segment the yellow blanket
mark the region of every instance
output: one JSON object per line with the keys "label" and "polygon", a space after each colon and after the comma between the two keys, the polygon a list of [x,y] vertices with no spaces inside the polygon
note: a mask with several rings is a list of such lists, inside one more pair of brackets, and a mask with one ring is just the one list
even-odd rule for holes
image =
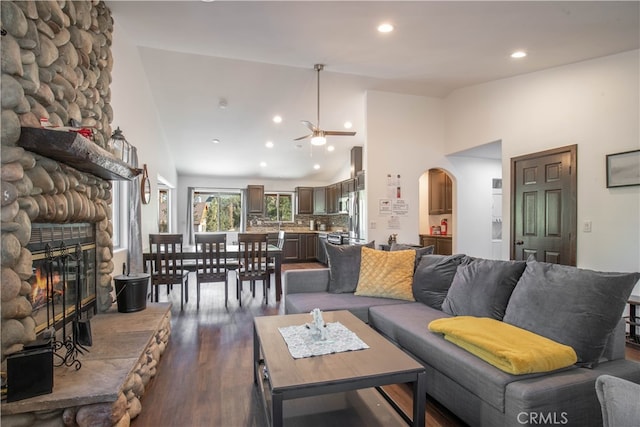
{"label": "yellow blanket", "polygon": [[496,367],[504,371],[515,375],[550,371],[570,366],[576,363],[577,356],[573,348],[520,328],[494,319],[468,316],[457,316],[457,317],[438,319],[429,323],[428,327],[430,331],[444,334],[445,339],[457,345]]}

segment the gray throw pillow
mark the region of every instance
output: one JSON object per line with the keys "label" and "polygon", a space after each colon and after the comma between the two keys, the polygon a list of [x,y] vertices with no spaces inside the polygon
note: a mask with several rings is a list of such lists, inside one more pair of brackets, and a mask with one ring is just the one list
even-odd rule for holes
{"label": "gray throw pillow", "polygon": [[530,259],[508,303],[503,321],[572,347],[578,355],[578,365],[586,367],[595,367],[604,350],[608,338],[620,320],[627,301],[635,284],[640,278],[640,273],[599,272],[575,267],[541,262]]}
{"label": "gray throw pillow", "polygon": [[416,254],[415,255],[414,271],[415,271],[421,260],[424,255],[430,255],[434,253],[435,246],[433,245],[423,247],[419,245],[404,244],[393,242],[390,248],[390,251],[411,250],[415,250]]}
{"label": "gray throw pillow", "polygon": [[442,305],[442,309],[445,313],[456,316],[460,315],[482,317],[488,317],[498,320],[502,320],[510,297],[526,266],[525,261],[513,261],[493,260],[467,257],[462,264],[458,267],[447,295]]}
{"label": "gray throw pillow", "polygon": [[412,288],[415,300],[436,309],[441,310],[443,302],[446,296],[458,266],[465,258],[465,254],[458,254],[454,255],[424,255],[414,273]]}
{"label": "gray throw pillow", "polygon": [[328,290],[329,293],[344,293],[355,292],[358,282],[360,270],[361,256],[361,247],[364,246],[375,249],[375,242],[372,241],[364,245],[335,245],[328,243],[325,246],[327,254],[330,272],[330,276]]}

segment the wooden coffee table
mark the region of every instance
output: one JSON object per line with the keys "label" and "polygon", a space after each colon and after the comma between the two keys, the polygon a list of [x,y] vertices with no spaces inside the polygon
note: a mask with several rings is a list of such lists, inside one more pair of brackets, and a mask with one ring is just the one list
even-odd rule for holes
{"label": "wooden coffee table", "polygon": [[[273,426],[283,426],[283,402],[287,400],[401,383],[413,383],[413,411],[412,426],[425,426],[426,381],[425,370],[423,366],[383,337],[348,311],[322,312],[325,323],[339,322],[354,333],[371,348],[298,359],[293,358],[278,328],[288,326],[304,324],[312,320],[311,314],[301,314],[258,317],[254,319],[254,382],[259,387],[265,410]],[[268,374],[265,383],[263,379],[263,371],[265,367]],[[263,387],[266,382],[269,390]],[[270,392],[270,400],[266,394]]]}

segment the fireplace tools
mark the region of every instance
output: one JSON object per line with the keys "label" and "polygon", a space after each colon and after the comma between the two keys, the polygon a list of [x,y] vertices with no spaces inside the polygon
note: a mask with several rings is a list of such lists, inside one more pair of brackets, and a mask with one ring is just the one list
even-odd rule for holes
{"label": "fireplace tools", "polygon": [[[76,246],[74,255],[69,254],[63,241],[60,245],[59,256],[54,256],[50,245],[46,244],[46,263],[47,271],[46,275],[47,301],[47,326],[52,336],[54,353],[58,362],[53,366],[72,366],[78,371],[81,367],[81,363],[77,356],[89,351],[85,346],[90,346],[92,342],[90,325],[88,319],[82,320],[80,310],[81,302],[82,278],[84,274],[84,266],[82,250],[79,244]],[[70,260],[75,261],[76,267],[75,275],[76,285],[75,311],[73,315],[71,336],[67,336],[67,318],[66,295],[68,280],[67,268]],[[57,340],[55,336],[55,297],[61,298],[62,308],[62,341]],[[61,276],[61,290],[58,295],[54,286],[54,261],[57,265]]]}
{"label": "fireplace tools", "polygon": [[81,346],[92,346],[92,339],[90,321],[87,313],[87,318],[83,320],[81,310],[81,301],[82,297],[81,293],[81,289],[83,289],[84,269],[84,262],[81,245],[77,244],[75,250],[77,263],[76,270],[76,279],[77,289],[76,296],[75,317],[73,321],[73,334],[74,342],[86,350],[87,349]]}

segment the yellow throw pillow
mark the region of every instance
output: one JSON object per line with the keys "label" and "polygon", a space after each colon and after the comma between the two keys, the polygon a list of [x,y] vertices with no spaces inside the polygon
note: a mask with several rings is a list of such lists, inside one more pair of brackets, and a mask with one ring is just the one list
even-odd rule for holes
{"label": "yellow throw pillow", "polygon": [[415,255],[415,250],[385,251],[362,247],[360,271],[355,295],[365,296],[380,297],[413,301],[412,285]]}

